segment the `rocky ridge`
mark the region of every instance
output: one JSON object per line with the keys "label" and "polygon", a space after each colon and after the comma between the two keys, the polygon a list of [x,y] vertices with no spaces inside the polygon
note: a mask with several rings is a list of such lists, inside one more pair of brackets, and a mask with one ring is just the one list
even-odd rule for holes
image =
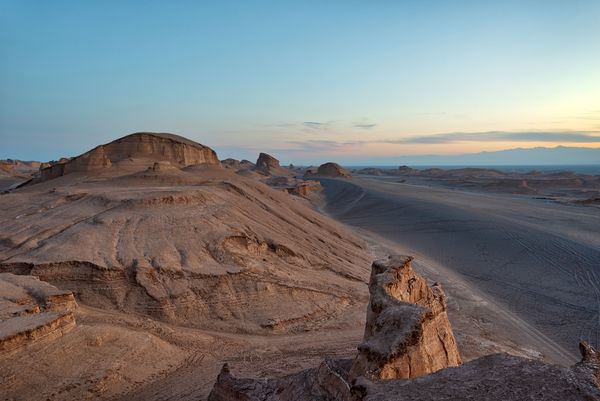
{"label": "rocky ridge", "polygon": [[407,399],[419,401],[454,400],[494,400],[517,401],[526,399],[536,401],[593,400],[600,399],[600,353],[585,343],[580,344],[582,361],[569,368],[505,354],[496,354],[476,359],[459,366],[460,358],[445,311],[444,295],[439,285],[427,286],[423,279],[410,270],[411,257],[395,256],[388,259],[374,262],[370,283],[371,300],[368,308],[364,342],[358,347],[359,352],[354,360],[325,360],[317,367],[282,377],[266,379],[238,379],[232,375],[228,365],[222,367],[208,401],[244,401],[253,400],[276,401],[395,401]]}

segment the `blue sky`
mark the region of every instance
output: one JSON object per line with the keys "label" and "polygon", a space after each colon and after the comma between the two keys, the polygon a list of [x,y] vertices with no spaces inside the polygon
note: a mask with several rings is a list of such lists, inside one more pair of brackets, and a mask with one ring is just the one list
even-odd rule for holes
{"label": "blue sky", "polygon": [[373,162],[379,155],[452,154],[532,146],[600,146],[600,1],[578,1],[238,1],[144,1],[0,1],[0,157],[44,160],[75,155],[97,145],[135,131],[158,131],[178,133],[215,148],[221,157],[255,158],[258,151],[270,152],[286,162],[317,162],[331,159],[346,162]]}

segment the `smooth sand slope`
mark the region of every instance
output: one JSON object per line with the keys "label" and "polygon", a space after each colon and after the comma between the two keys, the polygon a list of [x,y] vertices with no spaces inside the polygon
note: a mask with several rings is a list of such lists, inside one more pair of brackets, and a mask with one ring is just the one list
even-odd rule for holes
{"label": "smooth sand slope", "polygon": [[[512,335],[514,340],[538,349],[549,359],[561,363],[568,363],[577,359],[577,344],[580,339],[596,345],[600,344],[600,212],[594,208],[561,205],[517,196],[484,194],[387,182],[380,179],[352,179],[352,181],[321,179],[327,202],[324,210],[341,221],[401,244],[405,250],[425,255],[436,264],[456,273],[469,284],[473,285],[508,313],[532,325],[526,330],[516,324]],[[505,323],[497,325],[511,332],[506,317],[496,316]]]}

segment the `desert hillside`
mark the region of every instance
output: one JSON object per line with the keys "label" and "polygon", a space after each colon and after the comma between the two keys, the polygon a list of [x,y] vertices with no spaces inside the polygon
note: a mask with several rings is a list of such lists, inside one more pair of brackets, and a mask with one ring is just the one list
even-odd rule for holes
{"label": "desert hillside", "polygon": [[[175,371],[188,358],[202,358],[198,342],[224,341],[221,351],[210,349],[211,360],[224,360],[243,343],[252,343],[246,335],[283,336],[281,341],[293,341],[294,336],[342,328],[356,332],[363,319],[360,313],[368,299],[365,283],[368,278],[370,257],[365,244],[337,223],[315,211],[304,199],[272,188],[261,181],[222,167],[212,149],[173,135],[144,133],[127,136],[67,161],[44,168],[41,177],[0,197],[0,272],[35,276],[60,290],[74,293],[80,308],[75,313],[77,327],[55,340],[55,344],[34,342],[2,356],[1,375],[12,378],[6,394],[24,400],[30,383],[16,374],[34,361],[41,366],[43,376],[52,377],[51,370],[63,370],[63,363],[78,366],[77,354],[87,355],[80,363],[98,358],[112,362],[108,368],[100,364],[87,382],[74,378],[43,384],[56,399],[85,398],[91,396],[117,396],[144,387],[150,376],[159,378]],[[130,371],[133,362],[153,365],[143,371]],[[61,347],[72,347],[73,356],[56,354]],[[137,354],[133,360],[121,352],[128,347]],[[204,380],[215,380],[208,369]],[[92,352],[86,344],[99,342]],[[152,362],[164,357],[165,365]],[[52,349],[46,355],[38,347]],[[210,388],[196,390],[201,396]],[[211,369],[218,369],[219,364],[211,363]]]}

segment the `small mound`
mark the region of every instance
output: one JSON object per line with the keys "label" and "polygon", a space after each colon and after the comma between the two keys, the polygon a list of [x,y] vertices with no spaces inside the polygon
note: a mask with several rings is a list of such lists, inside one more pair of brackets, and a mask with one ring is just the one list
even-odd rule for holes
{"label": "small mound", "polygon": [[309,170],[306,174],[308,176],[315,175],[327,177],[334,177],[351,178],[352,176],[350,172],[342,167],[338,164],[333,162],[328,162],[320,165],[316,173],[316,174]]}

